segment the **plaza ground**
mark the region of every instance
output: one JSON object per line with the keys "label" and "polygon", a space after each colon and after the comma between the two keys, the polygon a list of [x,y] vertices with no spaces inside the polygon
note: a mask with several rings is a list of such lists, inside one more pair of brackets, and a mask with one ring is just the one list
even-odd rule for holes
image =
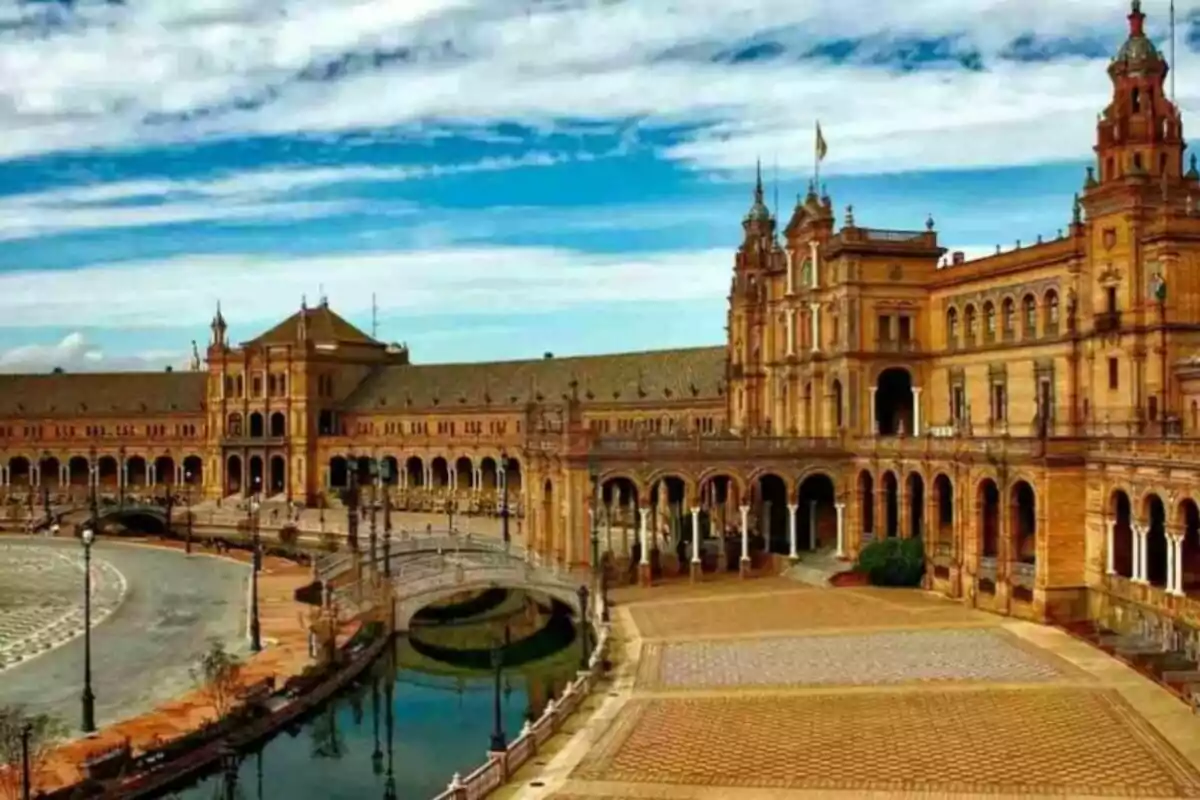
{"label": "plaza ground", "polygon": [[551,746],[500,795],[505,800],[559,800],[865,798],[1200,798],[1200,720],[1181,701],[1113,658],[1059,630],[979,612],[916,590],[819,589],[778,578],[616,590],[614,624],[620,660],[611,691],[593,697],[570,729],[574,735]]}

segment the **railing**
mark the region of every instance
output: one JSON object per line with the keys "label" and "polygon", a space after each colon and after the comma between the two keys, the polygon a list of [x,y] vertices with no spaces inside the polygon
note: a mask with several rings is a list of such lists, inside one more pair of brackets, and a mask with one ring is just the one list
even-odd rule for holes
{"label": "railing", "polygon": [[1010,575],[1009,580],[1011,585],[1017,587],[1031,591],[1034,589],[1036,578],[1036,564],[1023,561],[1015,561],[1010,564]]}
{"label": "railing", "polygon": [[713,456],[785,453],[808,452],[830,455],[845,455],[844,443],[841,438],[831,437],[745,436],[690,436],[686,437],[601,435],[595,439],[592,448],[594,454],[602,456],[639,456],[654,455],[667,457],[675,455]]}
{"label": "railing", "polygon": [[926,232],[920,231],[889,230],[884,229],[863,228],[859,229],[865,236],[868,240],[877,241],[900,242],[908,242],[921,241],[927,236]]}
{"label": "railing", "polygon": [[529,762],[579,707],[603,675],[610,636],[610,624],[604,621],[603,596],[593,605],[593,628],[598,631],[596,643],[587,663],[587,669],[579,671],[575,680],[566,686],[560,701],[549,700],[540,718],[534,722],[527,722],[519,736],[509,744],[505,750],[488,753],[486,762],[465,777],[455,774],[446,790],[433,800],[479,800],[502,786],[524,765]]}
{"label": "railing", "polygon": [[892,339],[878,339],[876,342],[876,348],[879,352],[902,353],[912,353],[919,352],[921,348],[918,340],[912,338],[904,339]]}
{"label": "railing", "polygon": [[997,579],[997,557],[981,557],[979,564],[979,578],[989,580],[994,583]]}
{"label": "railing", "polygon": [[226,436],[221,439],[221,445],[229,447],[246,447],[250,448],[273,447],[283,447],[287,442],[287,437],[283,436],[252,436],[244,435]]}
{"label": "railing", "polygon": [[[416,553],[438,551],[457,555],[464,552],[485,552],[502,553],[512,559],[525,561],[528,554],[524,546],[511,541],[507,544],[496,538],[437,531],[431,534],[410,534],[402,531],[399,536],[393,535],[389,547],[389,561],[395,562],[409,558]],[[346,572],[353,566],[355,554],[351,552],[340,552],[319,557],[317,564],[318,578],[326,582]],[[371,564],[367,544],[370,537],[359,530],[359,556],[364,558],[364,566]],[[377,535],[377,560],[382,563],[382,535]]]}
{"label": "railing", "polygon": [[993,436],[945,437],[932,435],[911,437],[864,437],[853,441],[852,446],[859,452],[875,450],[881,455],[921,458],[927,457],[960,458],[967,456],[981,456],[985,458],[1077,456],[1082,458],[1090,442],[1089,438],[1055,437],[1043,439],[1039,437]]}
{"label": "railing", "polygon": [[[1142,460],[1148,458],[1172,462],[1200,462],[1200,439],[1173,439],[1098,436],[1090,441],[1089,456],[1103,458]],[[1154,423],[1147,423],[1155,427]]]}
{"label": "railing", "polygon": [[1101,313],[1095,316],[1094,321],[1094,328],[1097,333],[1109,333],[1118,331],[1121,326],[1121,311],[1114,310]]}

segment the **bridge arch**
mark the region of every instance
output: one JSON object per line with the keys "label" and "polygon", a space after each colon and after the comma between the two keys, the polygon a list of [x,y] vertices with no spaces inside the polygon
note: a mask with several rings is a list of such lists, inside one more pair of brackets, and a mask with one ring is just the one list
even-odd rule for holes
{"label": "bridge arch", "polygon": [[545,595],[561,602],[569,608],[578,624],[580,613],[580,600],[576,587],[559,582],[539,577],[533,574],[526,574],[525,565],[522,563],[514,567],[499,567],[494,571],[484,571],[476,576],[470,571],[448,570],[438,576],[437,580],[426,579],[409,583],[405,588],[404,596],[394,597],[396,630],[400,632],[408,631],[414,616],[424,608],[464,592],[503,588],[525,591]]}

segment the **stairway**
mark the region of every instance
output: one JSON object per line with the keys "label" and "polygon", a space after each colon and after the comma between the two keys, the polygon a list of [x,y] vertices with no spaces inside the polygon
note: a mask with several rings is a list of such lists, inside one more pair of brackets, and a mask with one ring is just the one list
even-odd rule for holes
{"label": "stairway", "polygon": [[783,576],[805,584],[822,587],[829,587],[831,578],[840,573],[849,571],[853,569],[853,562],[837,559],[834,548],[825,548],[817,551],[801,553],[799,562],[785,571]]}

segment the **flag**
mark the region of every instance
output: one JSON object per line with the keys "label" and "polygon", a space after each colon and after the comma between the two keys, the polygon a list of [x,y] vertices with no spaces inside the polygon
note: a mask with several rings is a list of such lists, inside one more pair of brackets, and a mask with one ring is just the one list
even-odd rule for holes
{"label": "flag", "polygon": [[815,148],[816,158],[818,162],[823,161],[827,153],[827,144],[823,136],[822,130],[819,121],[816,124]]}

